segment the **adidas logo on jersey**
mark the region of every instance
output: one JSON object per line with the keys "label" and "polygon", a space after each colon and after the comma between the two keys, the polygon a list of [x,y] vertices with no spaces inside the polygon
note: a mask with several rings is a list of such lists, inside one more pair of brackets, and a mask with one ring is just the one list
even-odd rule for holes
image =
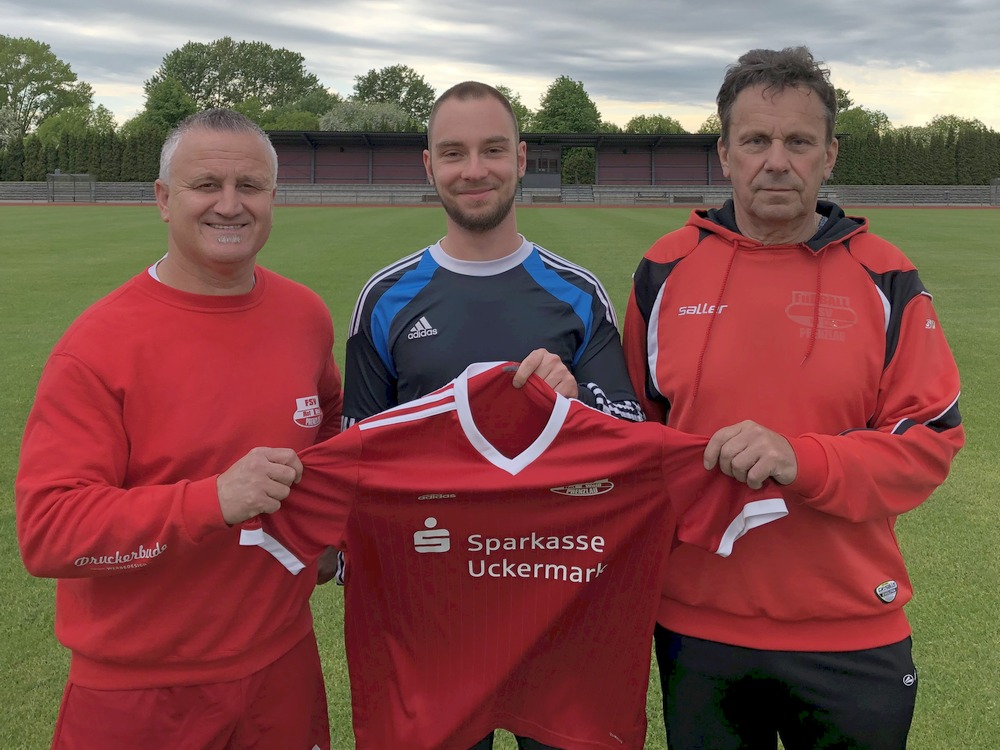
{"label": "adidas logo on jersey", "polygon": [[426,317],[422,316],[411,328],[407,336],[407,338],[412,340],[437,335],[439,331],[430,324]]}

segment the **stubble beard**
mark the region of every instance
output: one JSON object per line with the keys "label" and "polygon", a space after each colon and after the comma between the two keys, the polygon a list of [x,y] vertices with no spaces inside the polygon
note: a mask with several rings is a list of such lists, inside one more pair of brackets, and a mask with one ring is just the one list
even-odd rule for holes
{"label": "stubble beard", "polygon": [[484,233],[491,231],[499,226],[507,217],[513,208],[515,197],[513,192],[508,199],[502,202],[492,211],[485,214],[474,215],[464,212],[455,202],[447,202],[442,198],[442,203],[447,214],[456,225],[469,232]]}

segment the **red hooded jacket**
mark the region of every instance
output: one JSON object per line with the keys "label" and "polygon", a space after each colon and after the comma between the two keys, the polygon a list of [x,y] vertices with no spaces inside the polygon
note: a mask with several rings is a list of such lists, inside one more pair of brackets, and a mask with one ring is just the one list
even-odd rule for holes
{"label": "red hooded jacket", "polygon": [[944,480],[965,436],[958,411],[959,375],[930,298],[910,261],[892,244],[868,232],[867,220],[846,217],[837,205],[821,202],[817,210],[826,220],[808,243],[766,245],[739,234],[731,200],[722,209],[693,212],[686,226],[661,238],[647,252],[636,271],[623,334],[628,370],[648,416],[689,433],[710,435],[720,428],[749,418],[787,437],[799,461],[797,478],[782,490],[790,511],[785,521],[762,529],[725,560],[683,543],[672,550],[658,620],[664,627],[684,634],[745,647],[784,650],[858,650],[900,641],[911,633],[903,609],[913,592],[894,532],[895,517],[921,504]]}

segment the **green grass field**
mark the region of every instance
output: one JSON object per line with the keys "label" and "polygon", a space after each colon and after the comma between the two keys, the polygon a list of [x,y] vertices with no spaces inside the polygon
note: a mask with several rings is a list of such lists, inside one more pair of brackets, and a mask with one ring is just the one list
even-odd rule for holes
{"label": "green grass field", "polygon": [[[931,290],[963,375],[962,410],[969,439],[948,481],[929,502],[900,520],[898,530],[917,593],[907,609],[914,628],[921,686],[910,746],[917,750],[1000,749],[1000,700],[996,686],[1000,649],[1000,527],[995,516],[1000,488],[1000,393],[1000,210],[865,209],[875,231],[900,244],[920,269],[924,284]],[[53,637],[54,582],[29,578],[21,565],[16,545],[12,490],[21,433],[45,357],[63,330],[85,306],[157,259],[165,249],[165,229],[154,207],[0,206],[0,529],[0,609],[4,634],[0,647],[0,749],[48,747],[69,659]],[[271,240],[260,256],[261,263],[310,286],[327,299],[338,335],[337,358],[343,360],[343,337],[356,296],[369,275],[389,262],[436,240],[445,230],[441,208],[312,208],[278,207]],[[652,240],[683,223],[688,210],[647,208],[619,209],[538,208],[518,210],[520,230],[532,240],[593,270],[604,281],[622,316],[633,269]],[[313,595],[318,635],[327,670],[335,749],[353,748],[341,633],[342,591],[326,585]],[[656,685],[651,688],[649,747],[664,748]],[[512,739],[503,736],[497,747],[513,748]]]}

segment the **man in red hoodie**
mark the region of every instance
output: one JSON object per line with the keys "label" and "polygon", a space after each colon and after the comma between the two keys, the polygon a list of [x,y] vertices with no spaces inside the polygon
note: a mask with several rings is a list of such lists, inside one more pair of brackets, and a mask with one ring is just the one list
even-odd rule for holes
{"label": "man in red hoodie", "polygon": [[904,606],[913,593],[893,530],[896,517],[920,504],[943,482],[965,438],[958,409],[959,376],[930,297],[911,262],[894,246],[869,232],[867,220],[847,217],[837,205],[818,200],[819,188],[835,165],[838,144],[833,134],[837,100],[828,72],[803,48],[750,51],[728,70],[717,99],[722,131],[718,149],[724,173],[732,181],[734,198],[718,209],[694,212],[685,226],[655,242],[637,268],[625,323],[624,344],[629,371],[648,417],[690,433],[712,435],[704,461],[756,488],[770,475],[781,484],[790,513],[783,523],[767,527],[723,561],[683,543],[671,552],[655,637],[670,750],[774,748],[778,735],[788,750],[824,747],[903,748],[912,718],[917,680]]}
{"label": "man in red hoodie", "polygon": [[303,469],[296,452],[338,432],[341,407],[340,376],[332,359],[333,329],[328,309],[315,293],[256,264],[256,257],[270,234],[278,159],[265,133],[243,116],[228,110],[207,110],[184,121],[164,142],[156,194],[161,217],[167,224],[167,254],[82,313],[56,345],[44,369],[24,436],[16,485],[17,530],[23,561],[32,575],[56,578],[56,636],[73,654],[52,748],[237,749],[329,748],[326,699],[309,604],[316,571],[290,582],[265,551],[239,549],[240,522],[276,510]]}

